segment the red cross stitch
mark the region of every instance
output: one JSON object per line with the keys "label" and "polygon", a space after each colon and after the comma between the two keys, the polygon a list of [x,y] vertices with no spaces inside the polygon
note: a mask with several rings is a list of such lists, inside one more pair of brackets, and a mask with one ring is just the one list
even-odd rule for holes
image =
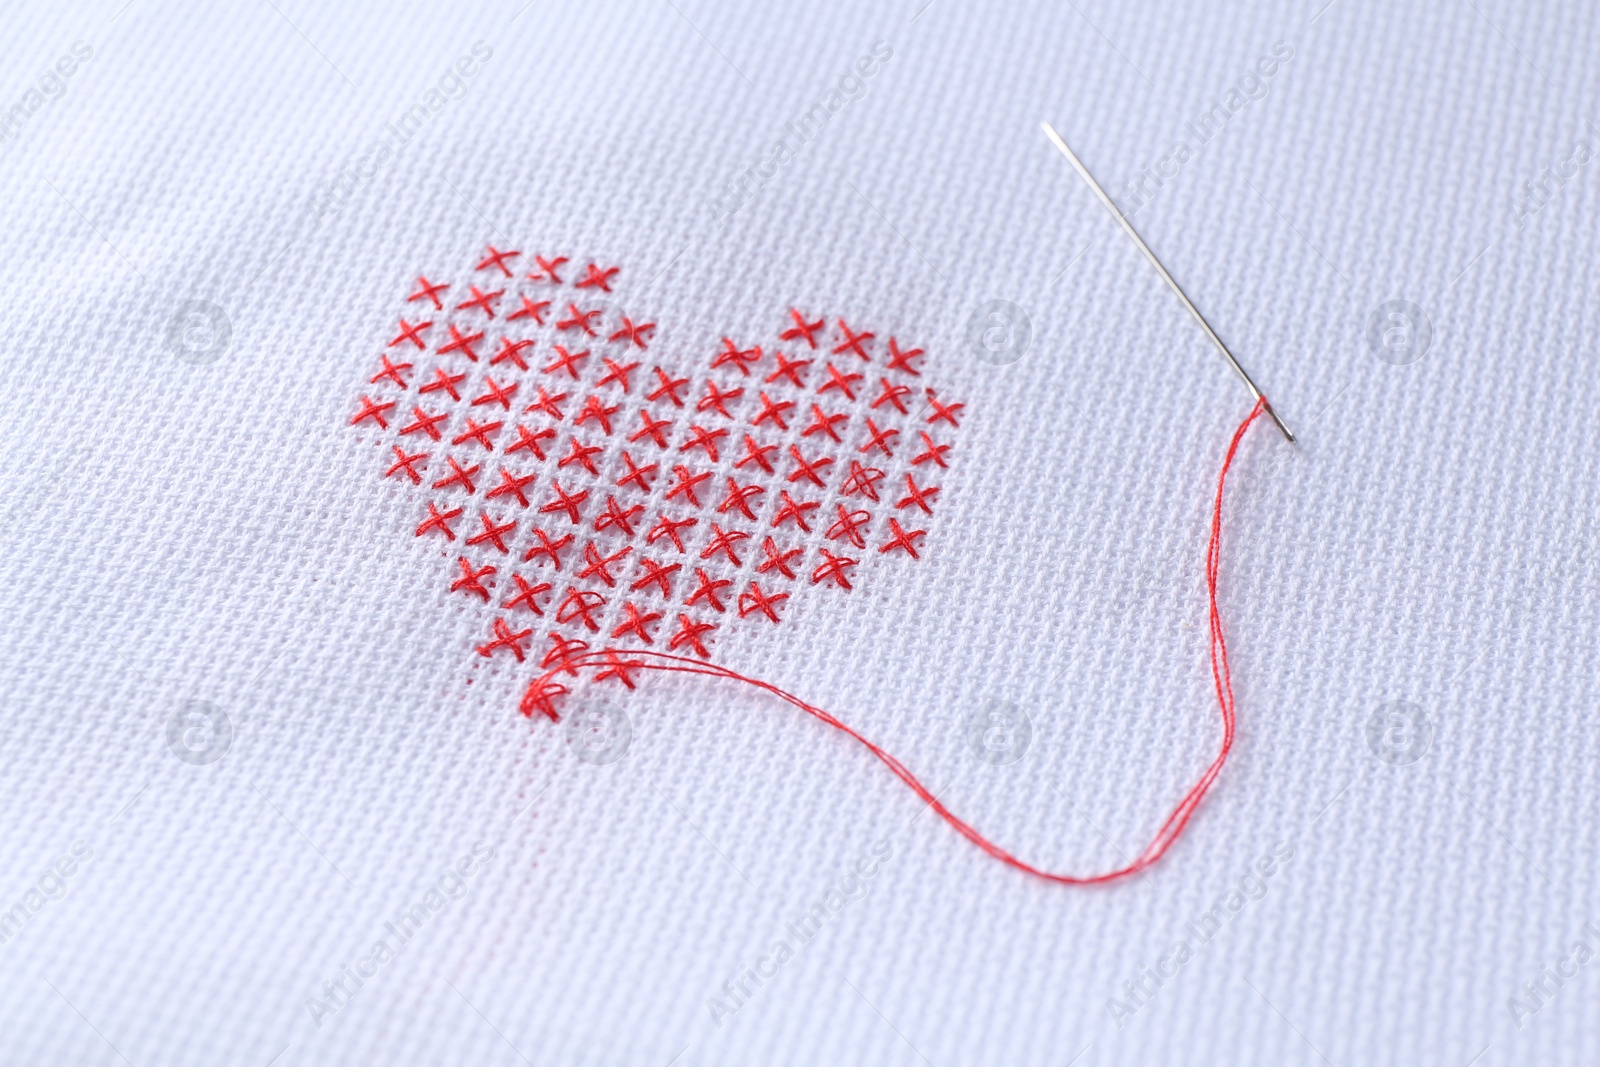
{"label": "red cross stitch", "polygon": [[732,584],[730,579],[713,579],[702,569],[696,568],[695,573],[699,584],[684,602],[686,606],[692,606],[703,599],[711,609],[720,612],[725,611],[725,605],[717,594],[722,589]]}
{"label": "red cross stitch", "polygon": [[903,402],[903,398],[910,394],[911,390],[909,386],[891,384],[886,378],[880,378],[882,389],[879,396],[869,405],[874,411],[886,403],[891,404],[902,414],[906,414],[908,410]]}
{"label": "red cross stitch", "polygon": [[820,318],[814,322],[808,323],[797,309],[790,308],[790,314],[795,326],[780,334],[780,340],[790,340],[803,339],[813,350],[817,347],[814,334],[824,326],[824,320]]}
{"label": "red cross stitch", "polygon": [[[541,661],[541,666],[546,668],[554,666],[575,678],[579,672],[572,666],[573,658],[589,648],[588,643],[582,640],[565,638],[559,634],[553,632],[548,635],[552,645]],[[560,720],[553,717],[553,721]]]}
{"label": "red cross stitch", "polygon": [[767,393],[763,392],[758,394],[763,406],[762,410],[752,421],[752,427],[758,426],[764,422],[769,420],[776,424],[780,430],[786,430],[788,425],[784,418],[787,411],[795,406],[795,402],[791,401],[774,402]]}
{"label": "red cross stitch", "polygon": [[386,354],[380,354],[382,365],[381,369],[369,380],[369,384],[375,384],[379,381],[387,378],[402,389],[406,389],[407,383],[401,372],[412,369],[413,364],[409,363],[393,364]]}
{"label": "red cross stitch", "polygon": [[852,385],[864,377],[859,373],[843,373],[831,362],[826,365],[830,380],[818,389],[819,394],[836,389],[844,394],[846,398],[853,401],[856,397]]}
{"label": "red cross stitch", "polygon": [[523,350],[532,347],[535,342],[531,339],[513,341],[510,337],[501,337],[501,349],[490,358],[490,366],[496,366],[508,360],[512,362],[522,371],[528,371],[528,366],[522,355]]}
{"label": "red cross stitch", "polygon": [[596,388],[613,383],[619,384],[624,394],[630,391],[629,375],[640,365],[638,362],[619,364],[609,358],[602,357],[602,361],[607,369],[605,374],[596,382]]}
{"label": "red cross stitch", "polygon": [[746,450],[745,456],[735,463],[735,468],[741,468],[752,463],[759,467],[768,474],[774,473],[774,469],[769,458],[770,454],[778,449],[778,445],[772,444],[761,446],[748,434],[743,437]]}
{"label": "red cross stitch", "polygon": [[679,530],[688,528],[698,524],[698,519],[674,520],[667,516],[663,515],[658,518],[657,524],[647,535],[647,542],[653,544],[662,537],[668,537],[681,554],[684,550],[682,542],[678,534]]}
{"label": "red cross stitch", "polygon": [[[446,585],[485,606],[495,624],[480,652],[525,659],[533,635],[509,623],[522,610],[548,619],[552,629],[543,667],[578,677],[577,657],[586,655],[598,674],[631,685],[648,660],[600,646],[607,640],[659,647],[710,659],[717,618],[739,627],[747,616],[778,624],[796,583],[816,597],[853,589],[867,568],[923,558],[931,533],[901,523],[912,508],[930,516],[943,491],[914,477],[917,466],[948,468],[951,446],[932,439],[934,423],[959,427],[963,407],[924,387],[926,352],[838,317],[809,320],[795,307],[767,338],[723,338],[705,362],[667,352],[658,366],[628,359],[626,353],[653,347],[656,323],[605,304],[588,311],[557,295],[538,301],[508,285],[497,290],[466,282],[466,295],[422,275],[400,292],[406,304],[451,310],[457,322],[401,320],[367,385],[396,391],[393,401],[364,395],[352,422],[390,450],[382,474],[433,496],[415,532],[508,556],[564,573],[568,548],[579,558],[570,586],[532,581],[502,565],[458,555]],[[562,334],[602,338],[612,355],[548,342],[529,331],[494,335],[484,374],[389,355],[404,344],[477,363],[488,334],[466,326],[477,312]],[[531,255],[530,281],[610,293],[622,269],[588,262],[578,279],[563,280],[567,258]],[[436,494],[458,488],[471,498],[481,488],[486,505],[512,509],[509,517],[440,504]],[[477,270],[511,280],[519,252],[491,247]],[[564,516],[570,525],[561,538],[515,518],[517,507],[539,516]],[[524,705],[558,718],[555,701],[564,688],[551,684]],[[396,442],[414,434],[454,446],[456,452],[409,451]],[[406,418],[392,423],[414,382],[418,401],[431,393],[437,414],[414,405]],[[880,374],[839,361],[853,356],[871,365],[879,336],[886,340]],[[657,417],[663,404],[706,418],[713,426]],[[542,381],[532,402],[515,409],[526,376]],[[618,447],[578,439],[591,423]],[[553,476],[574,466],[583,469],[570,489]],[[818,499],[797,499],[787,490],[806,483]],[[503,419],[478,419],[478,408],[499,406]],[[892,515],[876,516],[866,508],[896,500]],[[632,374],[647,367],[648,378],[635,393]],[[641,451],[646,440],[661,451],[652,463]],[[831,412],[821,403],[832,393],[843,410]],[[476,515],[481,531],[454,529]],[[538,416],[537,430],[509,415]],[[448,337],[430,340],[433,325],[446,326]],[[591,353],[599,364],[592,383],[586,373]],[[906,493],[885,495],[903,477]],[[812,358],[791,358],[803,343]],[[565,376],[567,391],[549,388]],[[915,434],[919,448],[901,451]]]}
{"label": "red cross stitch", "polygon": [[509,553],[503,539],[505,535],[513,531],[516,523],[514,519],[502,525],[495,524],[486,512],[479,516],[484,527],[483,531],[467,540],[469,546],[487,542],[492,543],[497,550],[504,554]]}
{"label": "red cross stitch", "polygon": [[570,587],[568,593],[557,610],[556,620],[563,623],[577,621],[592,631],[599,632],[600,626],[594,615],[607,602],[605,596],[593,591],[582,591]]}
{"label": "red cross stitch", "polygon": [[823,412],[819,405],[812,404],[813,420],[809,426],[802,431],[802,437],[809,437],[814,434],[821,433],[825,434],[836,443],[842,440],[835,428],[836,424],[848,421],[848,415],[844,413],[829,415]]}
{"label": "red cross stitch", "polygon": [[680,454],[695,448],[701,448],[712,462],[716,462],[719,458],[717,446],[717,440],[728,435],[728,431],[723,429],[712,431],[698,425],[691,425],[691,434],[690,439],[684,442],[679,449]]}
{"label": "red cross stitch", "polygon": [[465,372],[455,375],[450,375],[442,367],[435,367],[435,376],[434,380],[418,388],[419,395],[443,390],[448,393],[452,400],[459,401],[460,396],[455,387],[465,380],[467,376]]}
{"label": "red cross stitch", "polygon": [[641,556],[639,562],[643,574],[631,584],[630,589],[634,591],[642,590],[651,585],[657,585],[662,598],[671,598],[670,581],[672,574],[681,568],[681,564],[675,563],[668,566],[664,566]]}
{"label": "red cross stitch", "polygon": [[893,550],[901,550],[906,552],[913,558],[920,558],[916,546],[916,539],[926,536],[927,531],[921,530],[905,531],[894,517],[889,520],[891,539],[879,549],[879,553],[887,553]]}
{"label": "red cross stitch", "polygon": [[797,446],[791,445],[789,449],[790,454],[797,464],[796,470],[789,476],[788,481],[792,483],[804,478],[810,481],[819,488],[825,486],[820,472],[835,461],[831,458],[822,455],[813,461],[807,461],[800,452]]}
{"label": "red cross stitch", "polygon": [[927,389],[926,393],[929,404],[933,412],[926,421],[930,424],[941,420],[949,422],[952,427],[958,427],[959,423],[955,416],[966,406],[961,403],[955,403],[948,406],[940,404],[933,389]]}
{"label": "red cross stitch", "polygon": [[514,496],[523,508],[530,506],[529,501],[524,492],[525,488],[535,480],[537,473],[518,478],[502,467],[500,473],[502,479],[501,484],[486,492],[485,499],[491,499],[508,495]]}
{"label": "red cross stitch", "polygon": [[641,409],[640,414],[644,427],[629,437],[629,441],[637,441],[646,436],[650,437],[656,445],[664,449],[669,445],[663,429],[671,424],[669,420],[656,421],[651,418],[647,410]]}
{"label": "red cross stitch", "polygon": [[636,326],[628,316],[620,316],[622,326],[607,339],[612,342],[625,340],[641,349],[648,349],[647,334],[655,328],[656,323],[646,323]]}
{"label": "red cross stitch", "polygon": [[415,344],[419,350],[426,350],[426,345],[420,335],[433,325],[432,321],[421,322],[414,326],[410,324],[402,317],[399,321],[401,333],[388,343],[388,347],[394,347],[408,340]]}
{"label": "red cross stitch", "polygon": [[571,448],[568,455],[558,462],[558,468],[564,468],[573,463],[577,463],[592,475],[598,475],[599,472],[593,461],[593,456],[604,450],[600,447],[584,445],[575,437],[571,437],[570,442]]}
{"label": "red cross stitch", "polygon": [[585,350],[575,353],[570,353],[563,345],[557,344],[552,346],[557,355],[556,360],[541,369],[546,373],[552,373],[562,371],[566,371],[573,380],[577,380],[579,376],[578,363],[589,356],[589,351]]}
{"label": "red cross stitch", "polygon": [[460,577],[450,585],[450,591],[465,591],[469,596],[478,594],[486,604],[491,599],[489,591],[482,582],[483,578],[494,574],[497,569],[493,566],[486,566],[479,570],[474,570],[466,557],[462,556],[458,561],[462,572]]}
{"label": "red cross stitch", "polygon": [[417,280],[418,290],[407,297],[407,302],[413,302],[420,299],[426,299],[432,302],[436,310],[442,310],[443,306],[437,294],[448,289],[450,283],[436,284],[431,284],[425,276],[419,276]]}
{"label": "red cross stitch", "polygon": [[475,492],[475,486],[471,479],[480,469],[480,465],[475,464],[468,468],[463,469],[454,457],[447,456],[446,460],[453,473],[434,483],[433,488],[439,489],[458,484],[470,495]]}
{"label": "red cross stitch", "polygon": [[486,376],[485,383],[486,392],[481,396],[474,398],[471,402],[473,406],[480,406],[485,404],[498,403],[502,406],[504,410],[509,411],[511,406],[511,399],[518,389],[520,383],[513,382],[509,386],[501,387],[494,380],[492,376]]}
{"label": "red cross stitch", "polygon": [[756,567],[759,574],[775,569],[786,578],[795,579],[796,575],[789,562],[802,555],[804,548],[796,548],[784,551],[769,536],[764,538],[761,548],[768,558]]}
{"label": "red cross stitch", "polygon": [[609,281],[620,271],[620,267],[612,267],[601,270],[592,262],[587,265],[585,277],[574,284],[576,288],[586,288],[597,287],[606,292],[611,292]]}
{"label": "red cross stitch", "polygon": [[504,261],[521,256],[520,251],[508,251],[502,252],[489,244],[486,257],[476,265],[475,270],[483,270],[491,267],[498,268],[507,278],[512,277],[512,271],[505,265]]}
{"label": "red cross stitch", "polygon": [[645,645],[653,644],[652,635],[647,628],[656,623],[663,617],[661,613],[642,613],[630,602],[624,602],[623,609],[626,618],[611,632],[614,639],[630,635],[637,636]]}
{"label": "red cross stitch", "polygon": [[620,456],[627,468],[627,473],[617,480],[615,484],[620,487],[632,482],[637,485],[640,491],[647,493],[650,489],[650,477],[659,471],[659,464],[649,464],[642,467],[635,464],[628,452],[624,450]]}
{"label": "red cross stitch", "polygon": [[780,377],[784,378],[794,386],[803,388],[805,384],[800,374],[811,365],[812,361],[808,360],[790,360],[780,351],[774,351],[774,356],[777,361],[778,365],[763,381],[767,384],[775,383]]}
{"label": "red cross stitch", "polygon": [[848,568],[856,566],[859,561],[834,555],[826,549],[819,549],[820,553],[826,561],[814,571],[812,577],[813,584],[820,584],[826,581],[831,581],[838,587],[848,590],[853,588],[846,572]]}
{"label": "red cross stitch", "polygon": [[678,395],[678,390],[686,386],[689,382],[689,378],[673,379],[659,367],[654,367],[654,371],[658,378],[659,385],[655,390],[648,394],[647,399],[652,402],[666,396],[674,406],[683,407],[684,399]]}
{"label": "red cross stitch", "polygon": [[406,435],[417,432],[423,432],[436,441],[440,439],[441,435],[436,425],[447,420],[448,413],[441,413],[437,415],[430,415],[418,406],[413,406],[415,421],[400,429],[399,434]]}
{"label": "red cross stitch", "polygon": [[781,621],[777,611],[778,606],[791,595],[787,593],[764,594],[758,582],[752,581],[747,591],[738,597],[738,615],[743,618],[754,612],[758,611],[773,623]]}
{"label": "red cross stitch", "polygon": [[470,286],[471,299],[457,305],[457,310],[464,310],[475,307],[482,309],[490,319],[495,318],[495,310],[492,302],[504,296],[504,290],[499,290],[489,293],[484,293],[476,286]]}
{"label": "red cross stitch", "polygon": [[442,355],[459,350],[472,362],[477,362],[478,356],[472,345],[482,341],[485,335],[482,331],[464,336],[454,324],[449,324],[448,327],[452,340],[438,349],[438,354]]}
{"label": "red cross stitch", "polygon": [[448,540],[453,541],[456,536],[448,523],[462,514],[463,508],[456,508],[444,513],[440,513],[434,503],[427,501],[428,516],[416,531],[416,536],[420,537],[431,530],[437,529],[444,533]]}
{"label": "red cross stitch", "polygon": [[506,455],[522,450],[531,451],[539,460],[545,460],[547,457],[540,444],[543,440],[556,438],[557,434],[555,430],[546,428],[534,433],[518,423],[515,427],[519,440],[504,451]]}
{"label": "red cross stitch", "polygon": [[873,419],[869,417],[866,421],[870,439],[861,447],[860,452],[867,453],[875,448],[883,452],[886,457],[893,458],[893,453],[889,446],[900,433],[899,429],[888,427],[881,429],[877,426]]}
{"label": "red cross stitch", "polygon": [[493,653],[501,648],[510,649],[518,663],[523,662],[526,655],[521,643],[532,637],[532,629],[513,632],[502,617],[496,617],[493,622],[492,629],[493,639],[477,649],[478,653],[485,658],[491,657]]}
{"label": "red cross stitch", "polygon": [[521,305],[518,311],[514,312],[508,316],[508,321],[513,321],[524,318],[531,318],[539,325],[544,325],[544,314],[550,306],[550,301],[532,301],[525,295],[518,294]]}
{"label": "red cross stitch", "polygon": [[841,488],[841,496],[850,496],[858,493],[873,501],[880,500],[876,484],[886,476],[885,472],[876,468],[864,467],[859,462],[852,460],[849,476]]}
{"label": "red cross stitch", "polygon": [[376,402],[364,395],[361,398],[362,410],[351,419],[351,425],[356,425],[369,418],[373,419],[382,428],[387,429],[388,424],[383,413],[396,406],[395,401],[383,402]]}
{"label": "red cross stitch", "polygon": [[669,641],[669,649],[674,650],[687,643],[695,653],[703,658],[710,658],[710,652],[701,636],[715,628],[713,623],[697,623],[682,613],[678,617],[679,628]]}
{"label": "red cross stitch", "polygon": [[594,676],[594,681],[599,682],[614,677],[620,680],[629,689],[637,688],[629,672],[644,668],[644,662],[637,660],[624,660],[615,650],[607,649],[602,651],[603,665]]}
{"label": "red cross stitch", "polygon": [[623,510],[614,497],[608,495],[605,510],[595,521],[594,528],[597,533],[610,528],[618,529],[625,536],[632,536],[637,515],[645,509],[642,504]]}
{"label": "red cross stitch", "polygon": [[742,376],[749,376],[749,367],[760,360],[763,352],[759,346],[746,350],[740,350],[729,338],[725,337],[722,340],[724,349],[716,354],[711,364],[712,370],[729,364],[739,371]]}
{"label": "red cross stitch", "polygon": [[927,514],[931,514],[929,503],[940,491],[940,487],[931,487],[919,488],[915,482],[913,475],[906,473],[906,478],[909,495],[902,499],[896,504],[896,508],[900,509],[914,504]]}
{"label": "red cross stitch", "polygon": [[609,436],[611,432],[611,426],[610,417],[620,409],[620,405],[603,406],[597,396],[592,394],[586,398],[584,406],[573,421],[573,426],[580,426],[590,421],[598,421],[604,433]]}
{"label": "red cross stitch", "polygon": [[888,370],[898,370],[919,377],[921,372],[912,365],[912,360],[922,357],[924,353],[922,349],[917,348],[904,351],[900,350],[896,339],[892,336],[889,343],[890,357],[888,365]]}
{"label": "red cross stitch", "polygon": [[847,512],[843,505],[837,505],[838,520],[825,532],[825,537],[832,540],[847,539],[855,548],[865,548],[865,542],[859,528],[870,521],[870,513],[866,511]]}
{"label": "red cross stitch", "polygon": [[413,484],[420,484],[421,477],[413,465],[418,461],[428,459],[426,453],[418,453],[414,455],[407,455],[399,446],[392,446],[397,461],[386,470],[385,477],[391,476],[398,471],[403,471],[411,480]]}
{"label": "red cross stitch", "polygon": [[670,499],[679,495],[686,495],[692,506],[698,507],[700,503],[696,491],[698,485],[712,477],[712,472],[706,471],[695,475],[686,466],[678,465],[673,467],[673,475],[677,480],[665,495],[665,499]]}
{"label": "red cross stitch", "polygon": [[608,587],[613,587],[616,583],[609,569],[611,565],[623,559],[633,551],[633,546],[625,546],[609,556],[602,556],[595,544],[591,541],[585,545],[584,556],[587,567],[578,573],[578,578],[598,577]]}
{"label": "red cross stitch", "polygon": [[712,539],[701,553],[700,558],[709,560],[719,552],[725,554],[732,565],[736,567],[742,566],[742,561],[733,549],[738,542],[749,538],[750,534],[740,531],[724,531],[715,523],[711,523],[713,535]]}
{"label": "red cross stitch", "polygon": [[538,395],[524,410],[525,412],[540,411],[551,416],[557,421],[561,421],[564,416],[558,404],[567,398],[568,394],[563,392],[551,396],[542,384],[538,389]]}
{"label": "red cross stitch", "polygon": [[594,320],[600,317],[602,313],[601,309],[586,311],[580,310],[575,303],[569,303],[569,313],[571,317],[557,322],[557,329],[564,330],[579,329],[589,336],[596,336],[596,332],[593,327]]}
{"label": "red cross stitch", "polygon": [[471,440],[476,440],[486,451],[493,451],[493,445],[489,437],[504,425],[498,421],[481,425],[477,424],[472,418],[467,417],[467,430],[451,440],[453,444],[459,445]]}
{"label": "red cross stitch", "polygon": [[819,502],[804,502],[796,501],[784,490],[781,494],[780,508],[776,513],[772,524],[773,528],[780,528],[785,521],[792,521],[803,530],[809,532],[810,527],[806,520],[806,513],[821,506]]}
{"label": "red cross stitch", "polygon": [[742,397],[744,392],[742,388],[732,389],[725,392],[718,390],[715,382],[706,381],[706,394],[698,403],[696,411],[703,411],[713,408],[724,417],[732,418],[725,405],[727,401]]}
{"label": "red cross stitch", "polygon": [[926,432],[919,432],[926,450],[912,459],[912,465],[917,466],[930,461],[942,468],[948,467],[943,454],[953,446],[946,444],[937,446]]}
{"label": "red cross stitch", "polygon": [[562,562],[560,552],[569,546],[573,540],[573,534],[567,534],[553,541],[541,528],[534,527],[533,532],[539,543],[531,546],[524,555],[524,561],[531,562],[542,556],[550,560],[555,570],[560,571]]}
{"label": "red cross stitch", "polygon": [[731,477],[726,477],[728,491],[725,498],[717,507],[718,513],[725,513],[732,508],[738,510],[747,518],[754,520],[756,517],[749,505],[749,499],[753,496],[764,494],[766,490],[757,483],[742,487]]}
{"label": "red cross stitch", "polygon": [[569,261],[567,257],[556,257],[552,261],[536,254],[535,258],[538,268],[535,272],[529,274],[529,279],[536,281],[548,281],[554,284],[559,284],[563,281],[557,271],[561,266]]}
{"label": "red cross stitch", "polygon": [[586,500],[588,496],[588,490],[581,490],[574,494],[568,494],[558,482],[553,482],[553,489],[557,495],[555,499],[541,508],[541,513],[549,513],[562,512],[568,516],[570,522],[576,525],[580,523],[580,507]]}
{"label": "red cross stitch", "polygon": [[535,598],[550,591],[551,587],[550,583],[530,584],[514,571],[511,576],[518,590],[518,594],[501,606],[508,611],[514,610],[518,607],[525,607],[541,617],[544,613]]}
{"label": "red cross stitch", "polygon": [[853,352],[864,361],[870,362],[870,357],[863,346],[865,342],[874,339],[875,335],[870,332],[853,333],[843,319],[839,319],[837,324],[844,338],[843,342],[832,350],[834,354],[841,354],[847,352]]}

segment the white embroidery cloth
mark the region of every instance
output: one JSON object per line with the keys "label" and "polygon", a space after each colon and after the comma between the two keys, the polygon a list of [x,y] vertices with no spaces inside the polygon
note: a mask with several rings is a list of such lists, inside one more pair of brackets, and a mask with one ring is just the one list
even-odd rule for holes
{"label": "white embroidery cloth", "polygon": [[[1596,337],[1597,17],[1585,3],[1162,5],[823,4],[777,10],[707,4],[236,5],[110,1],[9,11],[0,115],[8,386],[3,581],[0,1059],[8,1063],[1312,1063],[1577,1063],[1596,1042],[1596,733]],[[1292,449],[1263,424],[1245,440],[1227,510],[1223,599],[1240,714],[1235,755],[1184,838],[1147,876],[1092,890],[1052,887],[1005,869],[961,840],[862,751],[777,702],[703,681],[653,681],[617,699],[634,727],[626,757],[598,767],[574,757],[562,728],[515,712],[529,669],[474,670],[486,616],[446,586],[437,550],[414,537],[416,499],[384,481],[351,417],[414,276],[474,262],[488,243],[620,264],[619,300],[649,307],[677,352],[710,354],[722,333],[764,337],[793,306],[865,320],[921,345],[966,415],[922,561],[877,569],[849,595],[798,595],[775,631],[722,644],[719,656],[831,710],[904,759],[960,815],[1021,856],[1058,870],[1103,871],[1139,851],[1219,742],[1206,650],[1201,562],[1220,453],[1250,398],[1037,126],[1054,123],[1107,185],[1302,437]],[[969,320],[990,299],[1023,308],[1032,340],[1015,362],[980,361],[967,344]],[[970,718],[1001,704],[1024,711],[1032,738],[1015,763],[978,758]],[[197,356],[176,358],[167,331],[187,300],[223,308]],[[391,125],[419,103],[429,121],[396,149]]]}

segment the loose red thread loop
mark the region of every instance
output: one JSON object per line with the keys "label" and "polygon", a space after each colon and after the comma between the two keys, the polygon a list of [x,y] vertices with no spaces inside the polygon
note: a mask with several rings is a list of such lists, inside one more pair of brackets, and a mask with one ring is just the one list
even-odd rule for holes
{"label": "loose red thread loop", "polygon": [[[581,670],[594,668],[596,680],[615,677],[633,689],[634,683],[628,672],[635,670],[693,674],[739,682],[773,695],[854,740],[872,754],[953,829],[986,854],[1012,868],[1056,884],[1095,886],[1139,873],[1159,861],[1180,836],[1227,761],[1236,736],[1234,697],[1218,597],[1224,485],[1245,433],[1266,408],[1262,398],[1234,431],[1217,480],[1206,558],[1206,582],[1209,607],[1210,657],[1214,684],[1224,733],[1216,756],[1167,817],[1147,847],[1126,866],[1095,875],[1071,875],[1043,870],[1016,857],[951,812],[902,762],[843,721],[775,685],[703,659],[650,650],[596,649],[552,635],[555,645],[540,663],[544,671],[529,684],[519,706],[525,717],[541,713],[554,722],[561,721],[555,702],[571,690],[555,680],[559,673],[576,677]],[[688,643],[701,658],[709,654],[699,639],[705,628],[680,615],[680,629],[668,644],[672,650]],[[756,611],[775,617],[768,608],[781,597],[765,597],[755,585],[739,598],[739,612]],[[504,622],[496,619],[495,638],[521,656],[519,642],[524,636],[504,631]],[[831,555],[830,562],[845,562]]]}

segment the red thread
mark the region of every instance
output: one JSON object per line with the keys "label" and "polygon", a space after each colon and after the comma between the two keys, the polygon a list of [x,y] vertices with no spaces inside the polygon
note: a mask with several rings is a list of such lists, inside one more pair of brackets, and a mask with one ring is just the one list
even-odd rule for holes
{"label": "red thread", "polygon": [[452,341],[438,349],[438,354],[442,355],[455,351],[461,351],[471,362],[477,362],[478,356],[472,345],[482,341],[485,335],[482,331],[468,335],[463,335],[453,323],[448,326]]}
{"label": "red thread", "polygon": [[498,268],[507,278],[512,277],[512,272],[505,264],[506,260],[518,257],[522,254],[518,251],[511,251],[501,252],[489,244],[486,258],[479,262],[475,269],[482,270],[492,267]]}
{"label": "red thread", "polygon": [[780,334],[780,340],[792,340],[803,339],[812,349],[816,348],[815,334],[824,324],[824,320],[820,318],[814,322],[807,322],[798,310],[791,308],[790,315],[796,326]]}
{"label": "red thread", "polygon": [[561,266],[569,261],[567,256],[557,257],[551,260],[535,255],[539,270],[529,274],[529,279],[536,281],[548,281],[554,284],[561,284],[563,280],[558,274],[558,270]]}
{"label": "red thread", "polygon": [[620,267],[613,267],[602,269],[598,268],[594,263],[588,263],[584,278],[575,283],[575,288],[584,288],[597,287],[606,292],[611,292],[609,281],[620,271]]}
{"label": "red thread", "polygon": [[891,337],[889,344],[890,350],[889,370],[899,370],[912,375],[920,376],[920,371],[913,366],[911,361],[924,355],[923,349],[917,348],[904,351],[900,350],[896,339]]}
{"label": "red thread", "polygon": [[544,314],[551,304],[547,301],[532,301],[525,295],[518,294],[521,305],[520,309],[508,316],[508,322],[523,318],[532,318],[539,325],[544,325]]}
{"label": "red thread", "polygon": [[504,296],[504,290],[497,290],[490,293],[484,293],[476,286],[470,286],[471,298],[457,305],[457,310],[463,310],[474,307],[482,309],[490,319],[495,318],[495,311],[492,302]]}
{"label": "red thread", "polygon": [[847,352],[852,352],[860,357],[864,361],[870,362],[870,357],[863,346],[865,342],[874,339],[875,334],[869,332],[853,333],[843,319],[839,319],[837,324],[844,338],[843,342],[832,350],[834,354],[841,354]]}
{"label": "red thread", "polygon": [[420,484],[421,477],[414,465],[419,459],[424,461],[428,458],[426,453],[418,453],[410,456],[397,446],[392,446],[397,461],[386,470],[385,477],[391,476],[398,471],[403,471],[411,480],[415,484]]}
{"label": "red thread", "polygon": [[609,341],[626,340],[641,349],[648,349],[647,336],[649,332],[654,330],[656,323],[646,323],[636,326],[629,317],[621,316],[622,327],[609,336]]}
{"label": "red thread", "polygon": [[[1090,885],[1105,883],[1141,872],[1160,860],[1179,838],[1225,764],[1234,742],[1236,718],[1230,671],[1218,600],[1224,486],[1246,431],[1264,411],[1265,401],[1260,399],[1233,434],[1217,479],[1206,559],[1211,669],[1224,733],[1216,756],[1169,814],[1145,849],[1125,866],[1095,875],[1072,875],[1044,870],[1016,857],[955,815],[897,758],[836,717],[773,684],[718,665],[680,655],[646,650],[629,651],[625,662],[617,649],[589,650],[585,644],[552,635],[554,646],[541,663],[545,671],[528,684],[519,709],[529,718],[538,712],[559,723],[556,700],[569,690],[554,679],[561,672],[575,677],[584,668],[633,684],[622,668],[692,674],[742,683],[771,694],[857,742],[884,765],[942,820],[985,854],[1014,869],[1057,884]],[[700,637],[712,624],[695,624],[686,616],[679,616],[680,629],[669,645],[673,651],[687,642],[702,659],[708,656]],[[740,597],[740,612],[759,610],[759,591],[752,582],[751,592]]]}
{"label": "red thread", "polygon": [[443,306],[437,294],[448,289],[450,283],[436,284],[430,283],[425,276],[418,276],[418,290],[406,298],[408,303],[421,299],[426,299],[432,302],[436,310],[442,310]]}

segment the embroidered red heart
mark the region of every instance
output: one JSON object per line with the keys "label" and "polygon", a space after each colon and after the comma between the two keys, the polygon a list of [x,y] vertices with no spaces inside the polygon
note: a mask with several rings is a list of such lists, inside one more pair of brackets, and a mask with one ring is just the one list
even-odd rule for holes
{"label": "embroidered red heart", "polygon": [[711,657],[717,636],[732,626],[776,626],[794,596],[847,594],[883,557],[921,558],[963,404],[948,402],[925,382],[922,350],[837,318],[790,310],[764,339],[723,339],[715,351],[689,352],[644,317],[625,311],[609,297],[621,268],[490,248],[476,266],[439,283],[423,276],[407,297],[351,424],[380,431],[371,439],[384,453],[382,475],[412,483],[419,499],[415,535],[440,541],[449,590],[483,602],[488,635],[476,652],[524,661],[542,629],[545,666],[591,643]]}

